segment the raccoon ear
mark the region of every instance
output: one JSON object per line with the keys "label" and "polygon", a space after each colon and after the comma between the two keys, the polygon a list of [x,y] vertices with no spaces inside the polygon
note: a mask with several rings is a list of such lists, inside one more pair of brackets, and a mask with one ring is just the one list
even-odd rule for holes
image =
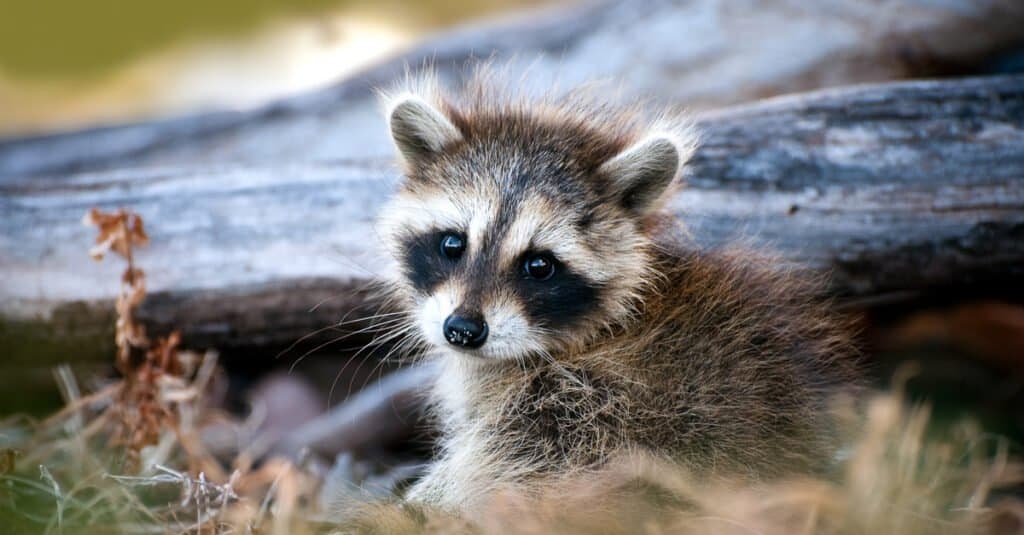
{"label": "raccoon ear", "polygon": [[414,165],[419,161],[438,153],[447,145],[462,138],[461,133],[444,114],[421,98],[413,95],[401,96],[392,106],[389,115],[389,124],[392,137],[403,158],[409,163]]}
{"label": "raccoon ear", "polygon": [[[644,214],[656,207],[658,200],[678,174],[684,157],[681,145],[668,135],[653,135],[638,142],[603,164],[599,170],[612,181],[613,185],[619,190],[623,204],[626,208],[639,214]],[[690,150],[684,155],[688,157]]]}

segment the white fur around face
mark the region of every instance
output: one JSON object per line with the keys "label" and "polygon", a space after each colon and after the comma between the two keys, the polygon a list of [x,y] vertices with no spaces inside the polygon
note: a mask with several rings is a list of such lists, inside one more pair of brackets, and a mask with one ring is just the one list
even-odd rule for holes
{"label": "white fur around face", "polygon": [[[415,298],[416,321],[424,340],[443,354],[454,355],[478,362],[520,358],[543,347],[538,336],[512,295],[491,295],[485,297],[481,312],[488,324],[490,334],[488,340],[482,347],[472,350],[456,348],[447,343],[443,335],[443,323],[461,303],[464,292],[456,278],[445,283],[428,296]],[[495,208],[486,202],[470,202],[458,203],[449,195],[416,196],[410,193],[399,193],[382,213],[388,214],[380,220],[378,229],[385,235],[387,242],[397,247],[400,241],[397,237],[404,233],[421,233],[447,229],[466,233],[468,245],[466,261],[479,254],[482,237],[495,219]],[[550,235],[544,240],[554,252],[575,243],[570,235]],[[533,232],[537,227],[527,223],[524,232]],[[480,200],[487,196],[475,195],[466,198]],[[528,246],[530,239],[527,235],[523,246]],[[393,250],[396,256],[401,251]]]}
{"label": "white fur around face", "polygon": [[445,350],[449,345],[443,334],[443,323],[461,302],[461,293],[452,284],[443,284],[433,293],[416,304],[416,322],[425,340],[434,347]]}
{"label": "white fur around face", "polygon": [[[395,246],[400,244],[399,236],[443,230],[464,232],[467,236],[470,255],[474,252],[474,245],[479,243],[488,226],[492,224],[495,216],[495,208],[486,203],[472,201],[479,195],[467,195],[465,202],[456,202],[452,196],[439,192],[432,194],[415,194],[406,190],[395,195],[382,210],[377,225],[378,231],[388,244]],[[398,250],[392,250],[392,254],[397,254]]]}
{"label": "white fur around face", "polygon": [[501,246],[501,257],[507,261],[515,259],[527,250],[551,251],[559,261],[574,267],[580,271],[584,272],[596,282],[606,282],[614,275],[595,253],[582,245],[582,238],[571,224],[567,224],[558,217],[559,209],[551,206],[541,198],[536,198],[527,203],[532,209],[518,214]]}
{"label": "white fur around face", "polygon": [[511,296],[493,296],[485,303],[481,312],[488,324],[489,334],[487,341],[483,346],[475,349],[464,349],[451,346],[446,340],[443,334],[443,324],[460,304],[462,296],[456,285],[449,283],[445,283],[429,296],[416,303],[416,323],[426,341],[443,355],[448,355],[466,359],[472,363],[479,363],[517,359],[543,348],[541,341],[535,330],[531,328],[525,315],[519,306]]}
{"label": "white fur around face", "polygon": [[[377,226],[378,230],[387,243],[393,246],[398,246],[400,241],[397,237],[407,233],[416,234],[441,229],[463,229],[471,217],[447,195],[418,196],[408,192],[401,192],[393,197],[382,210]],[[398,251],[392,249],[392,255],[397,255]]]}
{"label": "white fur around face", "polygon": [[484,308],[484,314],[489,326],[490,333],[487,342],[477,350],[484,359],[512,360],[521,358],[528,354],[542,349],[542,345],[535,329],[531,328],[530,324],[518,303],[509,296],[494,296]]}

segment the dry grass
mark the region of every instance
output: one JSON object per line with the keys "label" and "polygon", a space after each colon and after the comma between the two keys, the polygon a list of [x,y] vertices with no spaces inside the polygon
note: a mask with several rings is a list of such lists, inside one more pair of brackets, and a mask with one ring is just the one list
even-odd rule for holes
{"label": "dry grass", "polygon": [[491,533],[539,534],[544,533],[805,534],[924,534],[1019,533],[1024,527],[1021,502],[1013,497],[997,495],[998,489],[1012,489],[1024,482],[1024,465],[1010,461],[1007,442],[995,437],[987,437],[969,423],[963,423],[946,439],[928,439],[929,409],[924,405],[908,408],[896,392],[875,397],[864,410],[855,410],[849,403],[839,408],[852,435],[848,456],[839,463],[835,475],[739,486],[728,481],[698,481],[665,462],[637,456],[624,458],[609,469],[584,481],[567,482],[540,498],[528,499],[515,495],[497,496],[467,521],[441,512],[388,505],[372,507],[358,520],[345,525],[348,530],[370,532]]}
{"label": "dry grass", "polygon": [[282,459],[265,460],[257,466],[241,447],[230,461],[209,454],[201,434],[207,425],[231,419],[204,404],[204,395],[217,373],[216,354],[181,351],[176,333],[152,343],[133,315],[145,294],[144,273],[132,263],[132,248],[147,243],[140,218],[124,211],[111,214],[91,213],[89,221],[100,227],[96,256],[112,250],[127,261],[118,308],[116,365],[122,377],[84,394],[68,366],[55,371],[67,407],[43,421],[12,420],[0,426],[0,523],[6,533],[209,533],[418,532],[441,533],[696,533],[749,534],[833,533],[868,534],[1015,533],[1024,526],[1024,506],[1010,493],[998,494],[1024,481],[1024,466],[1011,460],[1008,445],[965,422],[940,439],[929,435],[927,406],[906,407],[899,392],[880,395],[859,407],[849,402],[835,404],[851,445],[832,475],[742,486],[725,481],[698,481],[665,462],[633,455],[586,479],[563,483],[542,497],[495,495],[482,510],[461,517],[434,510],[391,504],[358,505],[344,514],[318,509],[321,480],[303,467]]}
{"label": "dry grass", "polygon": [[0,426],[0,444],[6,443],[0,467],[0,523],[17,532],[230,533],[243,532],[302,533],[309,525],[298,520],[299,505],[315,487],[314,482],[286,460],[269,460],[256,468],[242,451],[232,463],[221,462],[208,451],[201,437],[204,427],[231,419],[204,404],[204,396],[218,371],[216,352],[196,353],[179,349],[179,332],[152,341],[134,315],[145,296],[145,272],[133,263],[133,249],[149,243],[140,217],[130,211],[103,213],[93,209],[84,221],[99,228],[98,238],[89,255],[98,260],[111,251],[126,260],[121,289],[116,301],[117,319],[115,334],[117,353],[113,362],[121,377],[84,396],[69,366],[58,367],[55,375],[67,407],[41,422],[10,421]]}

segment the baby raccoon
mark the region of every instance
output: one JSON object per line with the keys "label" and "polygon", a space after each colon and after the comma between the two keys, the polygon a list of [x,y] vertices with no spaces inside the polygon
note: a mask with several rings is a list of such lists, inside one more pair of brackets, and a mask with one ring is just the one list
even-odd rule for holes
{"label": "baby raccoon", "polygon": [[828,396],[857,377],[844,323],[818,297],[818,284],[771,267],[754,253],[705,251],[678,237],[686,234],[658,209],[696,145],[695,133],[683,122],[664,119],[650,124],[636,111],[592,103],[579,95],[530,101],[506,97],[482,80],[459,94],[442,95],[429,80],[412,89],[385,97],[389,124],[406,179],[383,213],[379,228],[398,268],[391,288],[420,342],[440,361],[441,372],[432,394],[444,432],[439,458],[407,495],[411,500],[454,511],[471,508],[495,490],[509,490],[530,496],[548,484],[600,468],[616,455],[640,452],[675,461],[697,475],[765,478],[822,468],[835,451],[826,404]]}

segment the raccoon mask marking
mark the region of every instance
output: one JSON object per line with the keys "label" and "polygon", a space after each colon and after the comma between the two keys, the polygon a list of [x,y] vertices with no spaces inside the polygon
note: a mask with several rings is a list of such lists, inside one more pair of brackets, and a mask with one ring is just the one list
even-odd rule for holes
{"label": "raccoon mask marking", "polygon": [[602,124],[568,123],[554,111],[549,114],[515,107],[497,110],[475,105],[458,109],[437,98],[406,93],[389,98],[388,121],[407,179],[384,213],[381,229],[400,270],[395,285],[414,314],[423,338],[435,348],[476,359],[527,359],[583,343],[597,331],[621,323],[636,308],[635,296],[648,277],[649,241],[642,231],[644,220],[673,181],[694,147],[690,138],[666,131],[640,136],[619,125],[614,132],[602,131]]}

